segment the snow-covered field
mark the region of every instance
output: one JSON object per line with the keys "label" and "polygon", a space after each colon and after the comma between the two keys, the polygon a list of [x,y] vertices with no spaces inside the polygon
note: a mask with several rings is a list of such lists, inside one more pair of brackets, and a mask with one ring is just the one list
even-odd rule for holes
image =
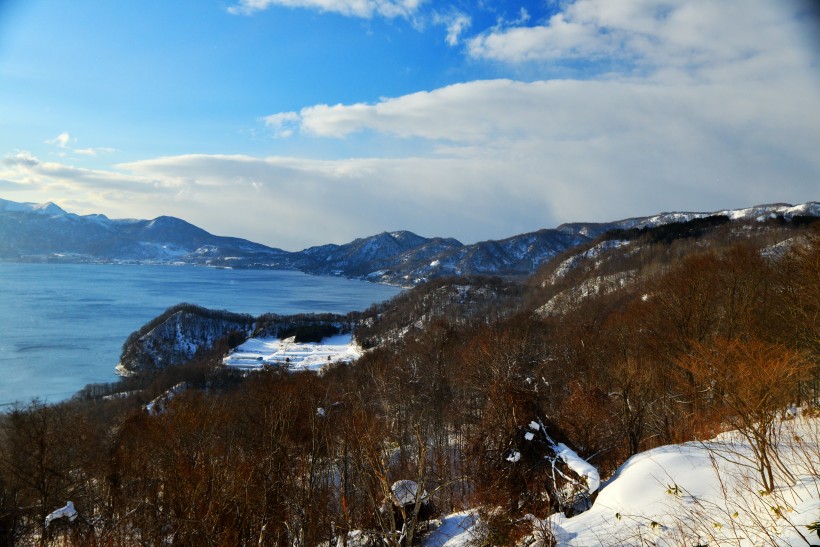
{"label": "snow-covered field", "polygon": [[324,338],[320,343],[296,343],[292,337],[284,339],[272,338],[250,338],[224,358],[223,363],[228,366],[244,370],[259,370],[267,366],[280,367],[284,366],[293,371],[318,371],[330,363],[339,362],[353,362],[361,356],[362,350],[353,342],[351,333]]}

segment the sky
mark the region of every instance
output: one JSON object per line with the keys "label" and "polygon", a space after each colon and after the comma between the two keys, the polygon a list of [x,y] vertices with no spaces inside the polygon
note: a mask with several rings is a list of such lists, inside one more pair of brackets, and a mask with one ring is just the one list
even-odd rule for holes
{"label": "sky", "polygon": [[327,243],[340,243],[386,231],[406,229],[427,237],[454,237],[465,243],[506,237],[574,221],[607,221],[674,210],[709,211],[777,202],[798,203],[820,199],[820,5],[819,0],[174,0],[113,1],[107,0],[0,0],[0,198],[21,202],[54,202],[70,212],[125,218],[180,217],[215,234],[236,236],[292,251]]}

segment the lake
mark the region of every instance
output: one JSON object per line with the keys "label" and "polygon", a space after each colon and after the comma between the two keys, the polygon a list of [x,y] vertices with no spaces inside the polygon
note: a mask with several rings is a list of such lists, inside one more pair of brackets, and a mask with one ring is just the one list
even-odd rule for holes
{"label": "lake", "polygon": [[310,276],[299,272],[263,270],[233,270],[186,266],[31,264],[0,263],[0,409],[15,401],[26,402],[35,397],[47,402],[56,402],[67,398],[87,384],[116,381],[114,370],[128,335],[172,305],[185,302],[211,308],[258,315],[268,312],[283,314],[310,312],[348,313],[387,299],[400,292],[398,288],[342,278]]}

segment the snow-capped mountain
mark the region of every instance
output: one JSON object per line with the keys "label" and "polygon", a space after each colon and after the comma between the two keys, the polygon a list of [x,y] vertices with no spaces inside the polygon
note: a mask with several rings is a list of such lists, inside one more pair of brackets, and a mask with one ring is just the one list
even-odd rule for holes
{"label": "snow-capped mountain", "polygon": [[[453,239],[434,238],[426,240],[408,232],[385,233],[369,238],[360,239],[343,246],[327,246],[305,250],[316,261],[312,263],[300,263],[298,269],[312,273],[341,275],[406,286],[445,276],[492,275],[515,277],[529,275],[551,259],[578,245],[591,242],[608,231],[647,228],[714,216],[724,216],[737,221],[759,221],[779,217],[790,219],[796,216],[820,217],[820,202],[810,202],[795,206],[784,204],[762,205],[744,209],[709,212],[674,212],[603,223],[580,223],[564,224],[554,229],[544,229],[507,238],[464,245]],[[409,249],[390,241],[397,234],[409,234],[418,245]],[[362,255],[360,249],[366,249],[370,253],[364,261],[358,260]],[[369,260],[370,256],[378,256],[378,260]]]}
{"label": "snow-capped mountain", "polygon": [[103,215],[77,215],[65,211],[53,203],[37,204],[14,202],[0,199],[0,260],[23,261],[174,263],[244,268],[290,269],[318,275],[335,275],[406,286],[445,276],[494,275],[515,277],[528,275],[552,258],[576,246],[590,242],[610,230],[654,227],[718,215],[734,220],[763,220],[776,217],[820,216],[820,202],[809,202],[801,205],[775,204],[712,212],[671,212],[604,223],[569,223],[500,240],[465,245],[452,238],[426,238],[407,231],[385,232],[341,245],[331,244],[309,248],[299,252],[289,252],[237,238],[215,236],[181,219],[165,216],[150,220],[112,220]]}
{"label": "snow-capped mountain", "polygon": [[215,236],[181,219],[163,216],[152,220],[113,220],[101,215],[82,216],[67,212],[51,202],[40,205],[0,200],[0,259],[16,261],[111,262],[142,262],[207,264],[211,261],[228,261],[235,256],[245,262],[258,261],[273,264],[287,252],[237,238]]}
{"label": "snow-capped mountain", "polygon": [[727,216],[730,220],[741,221],[762,221],[780,216],[786,219],[790,219],[796,216],[820,217],[820,202],[813,201],[797,205],[781,203],[760,205],[739,209],[731,209],[709,212],[665,212],[650,216],[629,218],[617,221],[602,223],[589,223],[579,222],[562,224],[556,228],[560,231],[587,236],[593,239],[612,229],[650,228],[666,224],[677,223],[713,216]]}
{"label": "snow-capped mountain", "polygon": [[310,248],[295,254],[293,263],[296,268],[311,273],[323,275],[343,275],[349,277],[372,277],[388,270],[400,269],[402,264],[417,264],[450,250],[462,248],[462,244],[455,239],[433,238],[425,238],[408,231],[386,232],[369,237],[357,239],[344,245],[327,245]]}

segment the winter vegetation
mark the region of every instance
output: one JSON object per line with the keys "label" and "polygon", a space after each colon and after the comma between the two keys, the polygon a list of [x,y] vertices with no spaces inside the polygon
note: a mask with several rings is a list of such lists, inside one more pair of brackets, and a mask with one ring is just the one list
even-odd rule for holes
{"label": "winter vegetation", "polygon": [[[820,223],[781,217],[746,220],[706,217],[663,226],[629,226],[601,232],[590,243],[557,256],[524,282],[479,277],[438,279],[350,317],[234,318],[199,311],[190,335],[208,341],[167,367],[138,367],[119,383],[89,386],[65,404],[22,404],[0,417],[0,545],[292,545],[296,546],[639,545],[820,545]],[[171,310],[131,337],[124,350],[153,331],[174,334],[156,340],[178,345],[183,327],[170,329],[183,310]],[[231,364],[233,359],[278,363],[277,354],[294,359],[309,352],[320,355],[321,367],[260,366],[251,373]],[[358,359],[346,358],[339,336],[363,349]],[[56,518],[69,499],[77,518]],[[212,325],[231,324],[220,336]]]}

